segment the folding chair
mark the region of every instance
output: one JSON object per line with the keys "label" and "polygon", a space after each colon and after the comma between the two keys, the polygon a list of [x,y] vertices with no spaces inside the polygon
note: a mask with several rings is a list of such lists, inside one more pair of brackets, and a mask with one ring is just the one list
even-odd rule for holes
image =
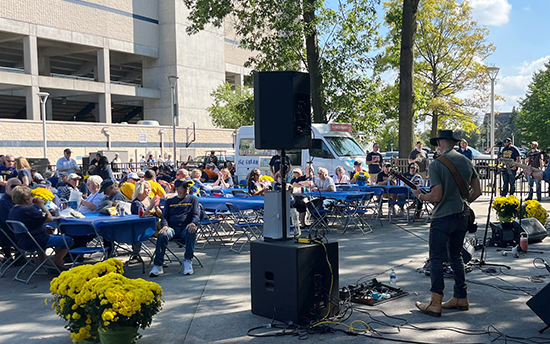
{"label": "folding chair", "polygon": [[234,197],[240,197],[245,198],[249,197],[248,191],[247,193],[244,189],[234,189],[230,191]]}
{"label": "folding chair", "polygon": [[[368,201],[366,205],[360,206],[364,210],[368,210],[372,211],[372,217],[374,217],[375,225],[377,220],[382,227],[383,225],[380,218],[381,216],[383,202],[388,200],[383,200],[383,196],[385,193],[385,188],[379,188],[373,186],[368,190],[374,194]],[[379,200],[376,198],[379,197]],[[350,189],[350,191],[352,190],[354,189]]]}
{"label": "folding chair", "polygon": [[[171,251],[168,247],[166,248],[167,252],[166,254],[167,256],[169,251],[176,259],[180,264],[180,268],[178,272],[178,273],[182,273],[182,272],[184,268],[183,260],[179,259],[179,257],[177,257],[173,251]],[[185,250],[185,245],[186,243],[184,239],[180,239],[179,238],[171,240],[171,241],[177,244],[179,248],[184,248]],[[202,263],[199,259],[194,253],[192,258],[196,260],[198,264],[201,268],[204,267]]]}
{"label": "folding chair", "polygon": [[[389,211],[388,220],[391,224],[393,215],[391,209],[396,205],[404,208],[409,205],[409,195],[410,189],[406,186],[393,186],[388,188],[388,204],[390,209]],[[398,201],[399,195],[405,195],[405,200]],[[409,213],[407,210],[407,223],[409,223]],[[396,200],[394,201],[391,197],[395,195]]]}
{"label": "folding chair", "polygon": [[216,197],[222,197],[224,196],[224,192],[222,190],[218,189],[213,189],[210,191],[210,195]]}
{"label": "folding chair", "polygon": [[[199,205],[200,209],[200,217],[201,221],[198,229],[198,233],[197,237],[200,235],[204,237],[205,241],[200,249],[204,249],[207,243],[210,243],[210,238],[215,242],[217,237],[224,246],[224,243],[220,235],[218,230],[220,226],[221,221],[216,219],[212,219],[208,213],[204,209],[202,205]],[[209,214],[215,214],[214,212]]]}
{"label": "folding chair", "polygon": [[[326,220],[329,213],[332,211],[322,208],[322,202],[319,203],[321,207],[316,207],[314,200],[310,200],[309,202],[306,202],[306,207],[308,211],[313,222],[310,226],[310,233],[318,226],[322,226],[322,233],[324,234],[326,229],[326,232],[331,232],[331,231]],[[321,200],[320,198],[316,200]]]}
{"label": "folding chair", "polygon": [[59,228],[66,246],[69,247],[65,239],[65,235],[66,235],[72,238],[95,235],[95,238],[90,242],[93,246],[85,246],[72,249],[68,252],[72,261],[71,268],[74,267],[79,257],[87,254],[92,255],[90,254],[101,252],[103,260],[107,258],[110,247],[106,247],[104,246],[102,237],[98,233],[96,227],[90,223],[60,223]]}
{"label": "folding chair", "polygon": [[[363,217],[369,210],[363,207],[363,201],[365,201],[367,197],[371,199],[374,193],[369,193],[367,194],[351,194],[346,197],[346,203],[348,207],[344,212],[346,215],[346,222],[342,234],[345,233],[349,225],[353,222],[355,226],[359,228],[364,235],[367,233],[372,233],[373,231],[372,227],[365,221]],[[365,225],[368,227],[368,231],[366,233],[364,229]]]}
{"label": "folding chair", "polygon": [[[14,280],[27,284],[38,270],[43,267],[46,271],[47,266],[44,264],[49,263],[58,273],[62,273],[59,269],[51,259],[51,256],[54,254],[47,255],[45,251],[37,242],[33,236],[28,230],[26,226],[22,222],[11,220],[7,220],[6,223],[12,230],[14,234],[27,234],[31,239],[35,246],[35,248],[31,249],[23,249],[18,246],[16,246],[18,250],[22,256],[27,257],[27,262],[19,269],[14,278]],[[26,280],[18,277],[22,273],[29,264],[35,268],[30,275]],[[33,260],[33,258],[38,259],[38,254],[40,253],[44,254],[45,258],[41,263],[37,265]]]}
{"label": "folding chair", "polygon": [[[11,266],[15,265],[17,261],[21,259],[25,259],[23,254],[18,254],[17,254],[15,258],[11,260],[11,257],[5,257],[4,261],[0,267],[0,277],[2,277],[7,271]],[[10,243],[10,247],[13,247],[18,253],[21,251],[20,250],[15,242],[9,234],[0,226],[0,232],[8,239]]]}
{"label": "folding chair", "polygon": [[[260,231],[263,226],[263,223],[257,222],[252,222],[250,217],[246,215],[235,205],[231,203],[226,203],[227,208],[233,221],[233,224],[231,224],[235,231],[241,230],[242,232],[233,243],[230,248],[230,251],[240,253],[246,244],[251,241],[252,238],[257,238],[262,235]],[[239,249],[235,249],[238,242],[242,237],[246,237],[246,242],[242,243]]]}

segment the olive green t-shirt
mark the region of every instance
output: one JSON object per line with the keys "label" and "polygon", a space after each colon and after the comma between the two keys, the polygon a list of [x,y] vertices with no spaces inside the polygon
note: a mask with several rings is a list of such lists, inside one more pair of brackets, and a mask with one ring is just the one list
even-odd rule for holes
{"label": "olive green t-shirt", "polygon": [[[442,184],[442,200],[434,205],[433,218],[441,218],[450,215],[463,212],[468,204],[467,200],[462,198],[460,191],[450,170],[441,161],[435,160],[429,165],[430,186]],[[469,190],[469,186],[472,179],[479,176],[478,175],[471,161],[463,155],[457,152],[453,148],[441,154],[447,157],[455,167],[462,178],[465,186]]]}

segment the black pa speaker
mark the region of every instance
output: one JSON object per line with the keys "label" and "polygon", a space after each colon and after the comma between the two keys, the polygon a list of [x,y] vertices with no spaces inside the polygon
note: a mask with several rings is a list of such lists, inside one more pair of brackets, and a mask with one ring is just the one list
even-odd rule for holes
{"label": "black pa speaker", "polygon": [[[327,315],[332,316],[339,312],[338,303],[339,282],[338,271],[338,242],[325,243],[326,251],[322,244],[300,244],[288,241],[284,242],[280,241],[269,242],[253,241],[251,245],[251,291],[252,313],[260,316],[285,322],[291,321],[298,324],[305,324],[312,320],[319,320]],[[327,254],[330,266],[327,261]]]}
{"label": "black pa speaker", "polygon": [[254,74],[254,102],[255,124],[255,148],[260,149],[301,149],[310,148],[311,142],[311,116],[310,83],[309,74],[291,71],[277,71],[273,72],[258,72]]}
{"label": "black pa speaker", "polygon": [[546,228],[542,225],[538,219],[534,218],[526,218],[521,220],[521,228],[520,225],[520,221],[516,220],[513,222],[514,230],[516,234],[516,239],[519,244],[519,236],[521,232],[527,233],[528,237],[528,242],[529,244],[542,241],[548,234]]}
{"label": "black pa speaker", "polygon": [[[529,300],[527,301],[527,305],[546,325],[550,326],[550,283]],[[545,330],[542,330],[541,333]]]}

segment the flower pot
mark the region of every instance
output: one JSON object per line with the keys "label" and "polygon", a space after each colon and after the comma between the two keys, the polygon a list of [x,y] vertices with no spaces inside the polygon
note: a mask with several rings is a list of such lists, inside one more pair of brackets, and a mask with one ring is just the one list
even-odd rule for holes
{"label": "flower pot", "polygon": [[89,338],[79,341],[77,341],[73,339],[73,343],[84,344],[99,343],[100,341],[97,326],[92,324],[91,327],[92,327],[90,331],[89,330],[90,336]]}
{"label": "flower pot", "polygon": [[499,215],[498,218],[500,222],[504,224],[505,223],[509,223],[511,224],[513,220],[513,217],[509,216],[503,216]]}
{"label": "flower pot", "polygon": [[106,329],[100,328],[98,332],[102,344],[130,344],[135,343],[137,337],[138,327],[133,327],[130,326],[126,327],[116,327],[112,329]]}

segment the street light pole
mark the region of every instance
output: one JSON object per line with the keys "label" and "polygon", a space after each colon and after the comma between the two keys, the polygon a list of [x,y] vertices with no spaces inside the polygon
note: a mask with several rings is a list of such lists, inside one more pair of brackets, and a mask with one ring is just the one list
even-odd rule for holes
{"label": "street light pole", "polygon": [[36,94],[40,97],[41,110],[43,129],[43,140],[44,154],[44,158],[47,159],[47,148],[46,127],[46,103],[48,96],[49,98],[49,93],[45,92],[39,92]]}
{"label": "street light pole", "polygon": [[166,77],[168,78],[170,84],[171,90],[171,110],[173,125],[173,155],[174,167],[177,168],[177,153],[176,130],[176,121],[177,105],[175,101],[175,88],[177,83],[178,77],[176,76],[170,76]]}
{"label": "street light pole", "polygon": [[495,143],[495,136],[494,129],[495,131],[494,110],[494,97],[495,99],[494,90],[494,84],[500,68],[492,66],[494,67],[487,67],[486,70],[490,78],[491,82],[491,101],[490,132],[490,140],[489,145],[491,152],[491,160],[495,159],[494,158],[494,151],[493,147]]}

